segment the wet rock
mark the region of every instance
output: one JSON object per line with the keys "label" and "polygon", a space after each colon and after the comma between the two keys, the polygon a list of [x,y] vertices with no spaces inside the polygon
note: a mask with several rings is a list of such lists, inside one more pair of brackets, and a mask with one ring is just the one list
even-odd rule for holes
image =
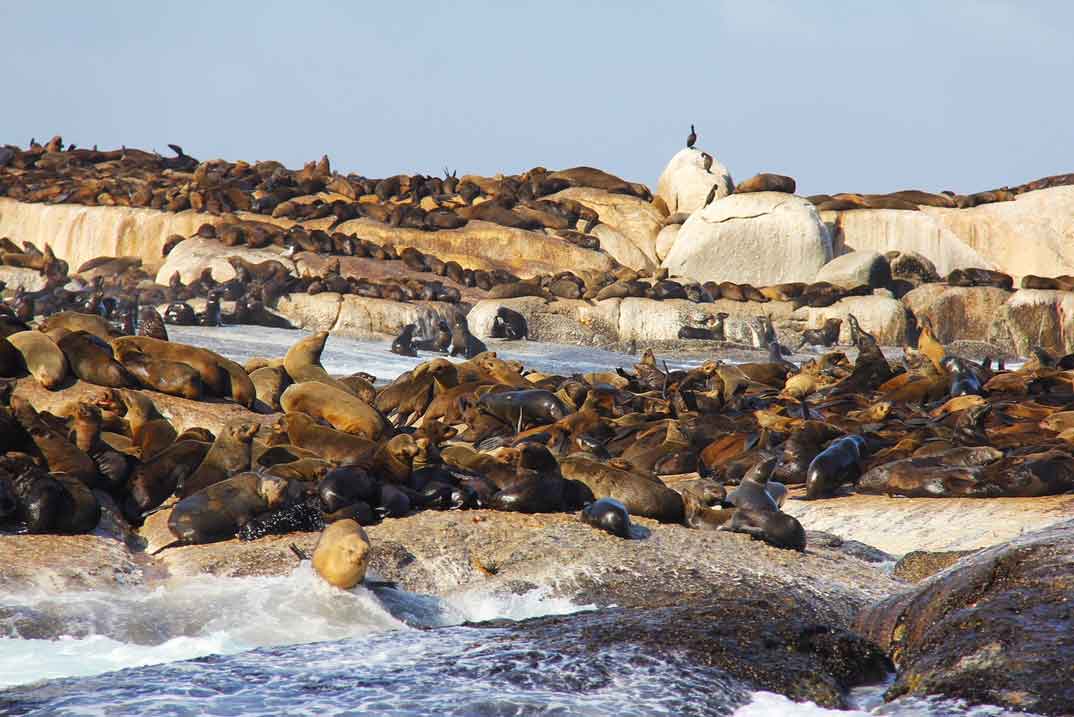
{"label": "wet rock", "polygon": [[945,569],[967,555],[970,555],[977,551],[913,551],[903,556],[896,564],[894,568],[894,576],[909,582],[919,582]]}
{"label": "wet rock", "polygon": [[857,630],[891,654],[898,669],[898,679],[887,696],[938,694],[1048,715],[1069,715],[1074,701],[1074,632],[1071,628],[1071,602],[1074,596],[1074,521],[1066,521],[965,558],[914,589],[864,611],[856,621]]}

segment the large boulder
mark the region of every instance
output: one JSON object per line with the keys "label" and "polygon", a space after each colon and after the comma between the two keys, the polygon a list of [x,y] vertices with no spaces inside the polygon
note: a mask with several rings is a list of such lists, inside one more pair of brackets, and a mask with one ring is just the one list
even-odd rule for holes
{"label": "large boulder", "polygon": [[509,299],[488,299],[477,302],[467,316],[469,329],[476,336],[483,339],[490,337],[493,320],[499,307],[503,306],[520,313],[527,321],[529,339],[539,341],[597,346],[613,344],[619,342],[619,323],[620,299],[609,299],[591,302],[582,300],[559,299],[550,303],[539,297],[520,297]]}
{"label": "large boulder", "polygon": [[812,204],[801,197],[775,192],[761,192],[729,196],[693,213],[680,230],[675,242],[662,264],[673,276],[684,276],[699,281],[730,281],[760,286],[795,281],[812,282],[817,273],[832,257],[831,241]]}
{"label": "large boulder", "polygon": [[900,346],[906,342],[908,325],[906,310],[901,302],[889,296],[876,294],[868,296],[858,296],[843,298],[830,306],[821,308],[802,307],[794,311],[793,318],[804,321],[804,328],[820,328],[828,318],[844,319],[841,327],[839,344],[851,344],[850,327],[846,319],[849,314],[853,314],[863,329],[873,335],[881,345]]}
{"label": "large boulder", "polygon": [[1059,354],[1074,352],[1074,292],[1043,290],[1022,289],[1012,293],[1005,304],[999,308],[988,331],[988,340],[1019,355],[1026,355],[1034,347],[1039,346]]}
{"label": "large boulder", "polygon": [[171,276],[178,271],[184,284],[188,284],[198,278],[204,269],[210,268],[214,279],[220,283],[235,278],[236,272],[228,261],[229,257],[239,257],[251,263],[258,263],[270,260],[278,261],[294,273],[294,262],[283,254],[279,247],[252,249],[244,246],[230,247],[215,239],[194,237],[179,243],[169,254],[157,274],[156,279],[158,284],[167,285]]}
{"label": "large boulder", "polygon": [[475,220],[458,229],[434,231],[394,227],[374,220],[362,218],[342,223],[336,230],[347,234],[355,233],[363,238],[382,244],[392,244],[397,249],[412,247],[445,261],[454,260],[465,268],[482,269],[506,269],[523,278],[530,278],[541,273],[555,273],[566,269],[603,271],[613,269],[616,263],[614,258],[605,252],[581,248],[556,235],[506,227],[485,221]]}
{"label": "large boulder", "polygon": [[815,282],[826,282],[846,288],[851,288],[865,284],[873,288],[887,287],[890,283],[892,276],[888,260],[885,256],[874,251],[853,251],[833,259],[822,267],[815,277]]}
{"label": "large boulder", "polygon": [[856,620],[858,631],[888,652],[898,667],[898,677],[886,697],[938,694],[1045,715],[1070,715],[1074,699],[1074,632],[1071,628],[1071,606],[1074,596],[1074,521],[1067,521],[964,558],[908,592],[866,609]]}
{"label": "large boulder", "polygon": [[922,284],[902,297],[902,301],[918,319],[927,318],[931,321],[936,338],[943,343],[950,343],[957,340],[987,341],[989,337],[990,328],[1004,305],[1013,293],[997,287],[954,287],[939,283]]}
{"label": "large boulder", "polygon": [[702,207],[714,184],[718,187],[716,197],[723,198],[733,193],[734,183],[728,169],[715,159],[709,171],[704,170],[704,159],[700,150],[685,148],[676,153],[664,169],[658,181],[656,195],[664,200],[671,214],[679,212],[693,212]]}
{"label": "large boulder", "polygon": [[831,231],[836,250],[916,251],[930,258],[942,276],[957,268],[977,267],[998,269],[1015,277],[1016,281],[1028,274],[1051,276],[1074,273],[1074,186],[1061,186],[1024,193],[1011,202],[1001,202],[963,209],[922,206],[919,211],[877,209],[821,212],[821,216]]}
{"label": "large boulder", "polygon": [[312,331],[325,331],[362,339],[380,339],[397,336],[404,325],[412,323],[427,326],[435,326],[441,319],[450,321],[456,310],[455,305],[442,302],[400,302],[327,292],[316,294],[293,294],[282,297],[277,306],[278,312],[289,319],[296,327]]}
{"label": "large boulder", "polygon": [[587,187],[573,187],[551,195],[545,198],[553,201],[559,198],[572,199],[597,212],[601,223],[609,226],[626,238],[650,260],[644,265],[637,265],[628,263],[615,254],[602,240],[602,248],[617,259],[620,263],[635,269],[650,268],[658,262],[655,247],[656,237],[663,225],[664,216],[654,205],[635,196],[604,191]]}
{"label": "large boulder", "polygon": [[662,228],[657,237],[655,249],[658,260],[662,262],[670,252],[675,243],[681,228],[682,224],[668,224]]}
{"label": "large boulder", "polygon": [[620,233],[615,227],[605,224],[598,224],[590,233],[600,241],[600,248],[622,265],[638,270],[646,269],[650,270],[656,267],[657,263],[633,242]]}

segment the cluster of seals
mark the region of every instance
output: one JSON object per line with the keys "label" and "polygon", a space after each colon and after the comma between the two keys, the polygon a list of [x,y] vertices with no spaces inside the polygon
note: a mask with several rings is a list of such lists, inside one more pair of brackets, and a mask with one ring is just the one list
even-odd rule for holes
{"label": "cluster of seals", "polygon": [[[1007,187],[964,195],[960,195],[950,191],[945,191],[938,194],[917,190],[904,190],[883,194],[840,193],[832,195],[824,194],[812,195],[806,198],[817,207],[817,211],[848,211],[862,209],[888,209],[912,211],[919,211],[922,206],[955,209],[970,208],[981,205],[999,202],[1014,201],[1018,194],[1047,186],[1061,186],[1074,182],[1074,175],[1038,180],[1045,183],[1037,187],[1032,183],[1013,188]],[[1048,184],[1049,180],[1055,183]]]}

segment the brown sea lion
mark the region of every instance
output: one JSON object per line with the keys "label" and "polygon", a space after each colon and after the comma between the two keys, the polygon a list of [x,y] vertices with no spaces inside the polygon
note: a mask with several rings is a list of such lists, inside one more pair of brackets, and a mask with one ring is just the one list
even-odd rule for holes
{"label": "brown sea lion", "polygon": [[295,384],[311,381],[322,383],[349,393],[349,388],[341,382],[331,377],[319,361],[329,334],[323,330],[294,343],[284,357],[283,365],[291,379]]}
{"label": "brown sea lion", "polygon": [[63,311],[47,317],[39,324],[39,330],[47,332],[60,327],[72,332],[83,331],[90,333],[105,341],[110,341],[115,337],[115,333],[108,321],[99,315],[82,313],[71,311]]}
{"label": "brown sea lion", "polygon": [[233,476],[238,473],[249,469],[251,464],[251,441],[258,431],[259,425],[238,419],[228,422],[216,438],[201,464],[178,488],[178,494],[182,497],[186,497]]}
{"label": "brown sea lion", "polygon": [[128,484],[129,498],[124,512],[130,517],[134,518],[159,506],[176,491],[177,487],[191,475],[203,461],[212,444],[193,440],[181,440],[174,443],[150,459],[139,462],[131,473]]}
{"label": "brown sea lion", "polygon": [[146,388],[192,400],[201,400],[203,391],[201,375],[185,363],[152,357],[138,351],[128,351],[123,354],[122,365],[139,383]]}
{"label": "brown sea lion", "polygon": [[41,385],[50,390],[58,389],[64,382],[69,372],[69,365],[65,354],[55,342],[45,334],[39,331],[30,330],[14,333],[5,338],[18,351],[27,370]]}
{"label": "brown sea lion", "polygon": [[110,345],[93,334],[82,331],[70,331],[59,340],[58,345],[64,354],[71,372],[78,378],[93,384],[115,388],[121,388],[135,385],[137,381],[123,365],[115,360]]}
{"label": "brown sea lion", "polygon": [[[113,339],[112,347],[121,362],[127,353],[140,352],[152,357],[186,364],[195,370],[201,377],[204,388],[217,396],[227,396],[230,392],[230,375],[222,366],[228,360],[206,349],[142,336],[133,337],[129,336]],[[250,391],[256,396],[251,384]]]}
{"label": "brown sea lion", "polygon": [[319,576],[331,585],[344,590],[348,590],[356,586],[364,579],[370,546],[369,540],[359,523],[350,519],[344,519],[333,522],[324,529],[314,549],[312,564]]}
{"label": "brown sea lion", "polygon": [[578,453],[564,457],[559,464],[564,478],[585,484],[596,498],[610,497],[618,500],[625,505],[631,514],[652,518],[665,522],[680,523],[684,517],[684,510],[681,496],[656,479],[634,473],[621,466],[599,461],[594,456]]}
{"label": "brown sea lion", "polygon": [[281,411],[280,398],[285,390],[291,383],[290,377],[282,367],[273,367],[265,365],[249,373],[250,379],[254,385],[258,400],[272,411]]}
{"label": "brown sea lion", "polygon": [[234,537],[240,527],[257,515],[284,506],[287,496],[287,481],[273,476],[263,476],[247,472],[216,482],[193,494],[185,496],[173,509],[168,520],[169,531],[182,543],[199,544],[224,540]]}
{"label": "brown sea lion", "polygon": [[794,194],[796,190],[796,183],[793,178],[783,175],[768,173],[760,173],[738,184],[734,189],[734,194],[769,191]]}
{"label": "brown sea lion", "polygon": [[355,464],[371,469],[378,444],[360,436],[339,431],[319,424],[311,417],[304,413],[285,413],[279,420],[277,425],[287,436],[290,443],[296,446],[313,452],[324,459],[340,465]]}
{"label": "brown sea lion", "polygon": [[348,392],[327,384],[312,381],[292,384],[284,391],[280,398],[280,406],[285,413],[301,412],[326,422],[337,430],[364,437],[372,441],[378,441],[382,437],[391,435],[391,425],[377,409]]}

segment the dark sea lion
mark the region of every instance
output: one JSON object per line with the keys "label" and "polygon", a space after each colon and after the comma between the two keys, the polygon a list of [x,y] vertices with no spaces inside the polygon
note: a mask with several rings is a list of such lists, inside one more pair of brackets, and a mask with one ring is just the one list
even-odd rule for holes
{"label": "dark sea lion", "polygon": [[201,464],[178,488],[178,494],[185,498],[214,484],[229,478],[240,472],[249,470],[251,463],[251,441],[258,431],[259,425],[241,420],[234,420],[227,423],[216,438]]}
{"label": "dark sea lion", "polygon": [[965,287],[978,286],[991,286],[1011,291],[1013,287],[1013,278],[1009,275],[1002,272],[980,268],[954,269],[947,277],[946,281],[951,286],[961,286]]}
{"label": "dark sea lion", "polygon": [[288,413],[301,412],[326,422],[337,430],[364,437],[371,441],[376,441],[383,437],[390,436],[392,432],[391,423],[373,406],[366,403],[351,393],[330,385],[314,381],[295,383],[288,387],[280,397],[280,405],[283,411]]}
{"label": "dark sea lion", "polygon": [[5,507],[6,517],[0,521],[3,530],[23,531],[34,534],[58,532],[58,526],[70,509],[72,501],[63,485],[40,467],[30,465],[13,465],[6,471],[10,477],[0,479],[7,487],[8,501],[14,500],[14,507],[9,504]]}
{"label": "dark sea lion", "polygon": [[68,333],[59,340],[58,346],[64,353],[72,373],[81,380],[106,387],[121,388],[136,385],[136,380],[122,364],[114,359],[111,347],[96,336],[83,331],[75,331]]}
{"label": "dark sea lion", "polygon": [[378,444],[361,436],[338,431],[319,424],[311,417],[304,413],[285,413],[279,420],[279,426],[285,432],[290,443],[298,447],[311,451],[326,460],[342,465],[353,464],[371,469]]}
{"label": "dark sea lion", "polygon": [[255,516],[284,506],[287,494],[287,481],[276,477],[259,475],[247,472],[215,483],[179,501],[173,509],[168,520],[168,528],[179,541],[189,544],[200,544],[229,539],[235,536],[239,529]]}
{"label": "dark sea lion", "polygon": [[374,502],[379,494],[379,487],[376,480],[364,469],[358,466],[346,465],[329,471],[318,484],[318,493],[326,512],[334,513],[359,501],[367,503]]}
{"label": "dark sea lion", "polygon": [[719,284],[719,291],[721,298],[729,299],[733,301],[742,302],[749,301],[741,286],[732,282],[724,281]]}
{"label": "dark sea lion", "polygon": [[1049,278],[1032,275],[1025,275],[1020,282],[1020,288],[1025,289],[1052,290],[1060,290],[1060,283],[1054,278]]}
{"label": "dark sea lion", "polygon": [[837,489],[847,482],[856,482],[861,474],[861,462],[865,455],[867,446],[863,437],[856,435],[850,435],[833,441],[810,462],[806,475],[806,499],[830,498],[834,496]]}
{"label": "dark sea lion", "polygon": [[510,340],[521,340],[528,337],[528,327],[525,317],[521,314],[511,309],[501,306],[497,310],[491,331],[492,337]]}
{"label": "dark sea lion", "polygon": [[632,525],[629,518],[629,512],[623,504],[616,500],[609,498],[602,498],[586,506],[581,513],[581,520],[591,526],[622,538],[628,539],[632,537]]}
{"label": "dark sea lion", "polygon": [[273,411],[281,411],[280,398],[291,382],[289,377],[283,368],[277,367],[264,366],[252,371],[249,375],[254,386],[258,400]]}
{"label": "dark sea lion", "polygon": [[142,514],[155,508],[163,503],[197,468],[201,464],[209,450],[211,444],[193,440],[178,440],[149,460],[140,462],[131,473],[128,486],[129,494],[128,503],[125,507],[125,513],[129,519],[140,520]]}
{"label": "dark sea lion", "polygon": [[565,508],[566,482],[560,473],[555,459],[544,446],[533,444],[524,444],[519,453],[515,477],[498,491],[490,500],[491,507],[497,510],[530,513],[544,513],[561,511]]}
{"label": "dark sea lion", "polygon": [[768,173],[760,173],[738,184],[734,189],[734,194],[769,191],[794,194],[796,190],[796,183],[793,178],[783,175]]}
{"label": "dark sea lion", "polygon": [[142,352],[130,351],[123,354],[122,365],[136,380],[143,387],[192,400],[201,400],[203,391],[201,375],[185,363],[150,357]]}
{"label": "dark sea lion", "polygon": [[766,457],[756,464],[744,475],[739,485],[728,497],[728,502],[736,508],[730,520],[719,529],[745,533],[780,548],[804,550],[806,540],[804,530],[796,519],[779,511],[780,498],[786,494],[782,484],[771,485],[769,479],[778,461],[776,457]]}
{"label": "dark sea lion", "polygon": [[175,302],[168,305],[165,310],[164,319],[166,323],[183,326],[193,326],[197,324],[197,317],[192,307],[188,304],[184,302]]}
{"label": "dark sea lion", "polygon": [[451,343],[452,333],[446,321],[439,320],[432,337],[419,339],[412,342],[412,346],[419,350],[446,353]]}
{"label": "dark sea lion", "polygon": [[467,323],[466,317],[461,314],[456,314],[453,321],[452,330],[452,339],[449,352],[451,356],[463,356],[469,360],[480,354],[488,350],[486,345],[470,333]]}
{"label": "dark sea lion", "polygon": [[568,413],[567,407],[553,392],[542,389],[526,389],[511,391],[493,392],[487,393],[479,398],[478,403],[479,408],[513,427],[524,427],[554,423],[566,417]]}
{"label": "dark sea lion", "polygon": [[796,350],[800,350],[803,346],[810,345],[828,347],[834,346],[838,339],[842,323],[842,319],[836,318],[828,318],[820,329],[807,329],[802,331],[801,340]]}
{"label": "dark sea lion", "polygon": [[140,308],[138,315],[138,335],[142,336],[146,336],[157,339],[167,341],[168,336],[165,324],[163,319],[155,308],[150,306],[144,306]]}
{"label": "dark sea lion", "polygon": [[416,325],[412,323],[404,326],[399,336],[392,342],[390,350],[393,353],[404,356],[412,357],[416,357],[417,353],[412,343]]}
{"label": "dark sea lion", "polygon": [[947,372],[950,379],[948,394],[952,397],[971,395],[980,395],[984,393],[982,383],[977,373],[969,368],[966,361],[958,357],[948,356],[941,361],[942,366]]}

